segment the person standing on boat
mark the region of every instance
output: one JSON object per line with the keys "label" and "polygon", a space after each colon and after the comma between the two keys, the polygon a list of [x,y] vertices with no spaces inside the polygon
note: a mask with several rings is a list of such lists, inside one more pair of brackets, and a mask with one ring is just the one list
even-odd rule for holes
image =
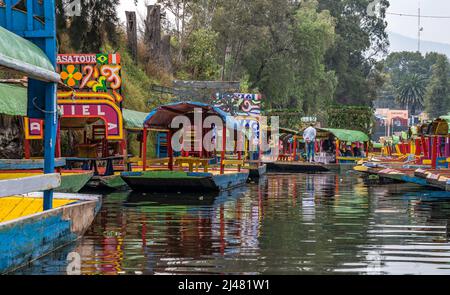
{"label": "person standing on boat", "polygon": [[304,140],[305,140],[307,155],[307,161],[312,162],[314,161],[315,147],[315,143],[317,132],[315,128],[313,123],[311,123],[309,127],[304,131],[303,136]]}

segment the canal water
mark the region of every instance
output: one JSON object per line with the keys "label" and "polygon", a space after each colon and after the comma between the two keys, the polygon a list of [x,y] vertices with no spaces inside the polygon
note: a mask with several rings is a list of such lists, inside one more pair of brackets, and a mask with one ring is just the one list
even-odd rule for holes
{"label": "canal water", "polygon": [[450,194],[423,190],[419,188],[405,185],[367,185],[362,178],[350,171],[345,173],[305,175],[301,174],[271,175],[257,183],[231,191],[214,195],[146,195],[127,192],[113,193],[105,196],[103,207],[91,228],[82,240],[37,261],[30,266],[20,270],[15,274],[66,274],[68,263],[67,258],[74,259],[73,253],[79,253],[82,274],[335,274],[450,274],[450,246],[448,228],[450,217]]}

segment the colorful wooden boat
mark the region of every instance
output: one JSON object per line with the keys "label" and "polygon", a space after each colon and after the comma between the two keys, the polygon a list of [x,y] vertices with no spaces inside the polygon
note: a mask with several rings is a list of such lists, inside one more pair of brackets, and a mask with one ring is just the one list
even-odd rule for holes
{"label": "colorful wooden boat", "polygon": [[101,196],[86,195],[54,194],[53,209],[42,212],[43,193],[32,193],[30,194],[0,198],[0,274],[9,272],[26,265],[43,256],[80,238],[89,227],[93,221],[101,206]]}
{"label": "colorful wooden boat", "polygon": [[[76,193],[80,191],[89,181],[93,176],[93,172],[62,172],[61,175],[61,186],[55,189],[56,192],[67,193]],[[0,171],[0,180],[14,179],[18,179],[33,176],[41,175],[43,172],[35,171]]]}
{"label": "colorful wooden boat", "polygon": [[123,172],[121,175],[123,179],[128,185],[131,188],[136,191],[151,192],[180,192],[180,193],[197,191],[201,192],[208,191],[221,191],[231,189],[246,184],[250,172],[230,173],[219,174],[215,173],[206,173],[175,171],[146,171],[144,172]]}

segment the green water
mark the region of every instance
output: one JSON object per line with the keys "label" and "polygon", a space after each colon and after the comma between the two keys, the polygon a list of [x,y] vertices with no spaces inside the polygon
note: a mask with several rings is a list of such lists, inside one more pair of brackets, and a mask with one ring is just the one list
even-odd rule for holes
{"label": "green water", "polygon": [[103,207],[92,226],[82,240],[37,261],[30,266],[20,270],[16,274],[66,274],[68,252],[78,252],[81,258],[81,273],[86,274],[339,274],[450,274],[450,247],[448,229],[450,214],[450,194],[440,192],[424,191],[417,187],[402,185],[369,186],[359,177],[352,173],[306,175],[299,174],[281,175],[270,175],[259,183],[214,196],[202,195],[145,195],[126,192],[110,194],[104,197]]}

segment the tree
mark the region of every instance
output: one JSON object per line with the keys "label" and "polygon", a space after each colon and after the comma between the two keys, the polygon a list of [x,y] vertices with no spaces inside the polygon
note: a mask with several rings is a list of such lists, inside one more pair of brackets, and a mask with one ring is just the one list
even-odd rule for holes
{"label": "tree", "polygon": [[[117,15],[117,8],[119,4],[120,0],[111,0],[107,1],[101,0],[81,0],[81,15],[72,17],[70,19],[68,31],[72,47],[78,50],[86,52],[99,52],[103,44],[110,42],[114,45],[116,45],[118,40],[117,30],[119,19]],[[61,23],[61,14],[63,10],[59,9],[57,10],[59,22],[57,23]],[[63,0],[63,5],[67,0]]]}
{"label": "tree", "polygon": [[388,44],[388,37],[386,31],[387,23],[385,19],[386,10],[389,6],[389,1],[385,0],[379,1],[380,10],[380,14],[371,15],[367,12],[369,5],[374,0],[321,0],[318,7],[322,10],[328,10],[336,20],[336,31],[337,37],[335,45],[328,52],[326,60],[327,68],[335,71],[339,82],[338,83],[335,97],[337,102],[343,104],[371,105],[372,101],[376,98],[377,90],[381,85],[382,81],[379,77],[380,72],[376,68],[377,62],[375,58],[386,53]]}
{"label": "tree", "polygon": [[217,77],[219,66],[216,62],[216,47],[217,33],[206,29],[199,29],[192,33],[188,41],[189,44],[186,50],[186,66],[191,73],[194,79],[203,80],[215,79]]}
{"label": "tree", "polygon": [[416,111],[417,107],[424,107],[424,96],[425,98],[427,80],[423,75],[415,74],[406,75],[399,84],[400,85],[396,88],[397,96],[397,101],[400,103],[410,111],[411,115],[416,115]]}
{"label": "tree", "polygon": [[426,93],[425,103],[427,112],[431,118],[435,118],[448,113],[450,105],[450,96],[449,77],[450,67],[448,59],[444,56],[438,56],[436,62],[432,68],[432,74],[430,82],[427,88]]}

